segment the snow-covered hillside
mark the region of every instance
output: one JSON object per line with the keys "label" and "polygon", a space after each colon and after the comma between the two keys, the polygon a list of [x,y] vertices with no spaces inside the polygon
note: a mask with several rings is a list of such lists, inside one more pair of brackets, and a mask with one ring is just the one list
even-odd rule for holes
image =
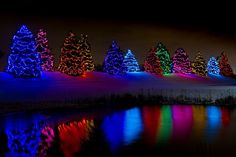
{"label": "snow-covered hillside", "polygon": [[203,77],[192,75],[177,75],[173,74],[168,76],[157,76],[144,72],[129,73],[125,76],[115,76],[100,72],[90,72],[80,77],[74,77],[65,75],[58,72],[43,72],[41,79],[29,79],[13,78],[13,76],[4,72],[0,72],[0,104],[17,103],[59,102],[62,101],[62,102],[87,98],[92,99],[112,95],[121,95],[127,93],[134,95],[160,95],[170,97],[176,97],[182,95],[187,97],[210,98],[213,100],[230,96],[236,96],[236,80],[231,78],[221,77]]}

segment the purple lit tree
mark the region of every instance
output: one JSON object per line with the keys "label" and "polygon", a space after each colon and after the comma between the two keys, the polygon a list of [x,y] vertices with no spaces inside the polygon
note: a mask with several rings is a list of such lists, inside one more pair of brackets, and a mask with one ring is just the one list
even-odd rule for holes
{"label": "purple lit tree", "polygon": [[161,73],[162,75],[162,70],[160,61],[159,60],[159,59],[155,53],[156,53],[155,50],[155,48],[151,48],[147,54],[147,55],[144,62],[144,67],[145,71],[151,73],[160,75]]}
{"label": "purple lit tree", "polygon": [[177,73],[188,74],[192,73],[190,61],[188,56],[183,48],[178,48],[175,52],[175,53],[172,59],[173,67],[173,73]]}
{"label": "purple lit tree", "polygon": [[26,78],[33,77],[40,77],[41,75],[41,64],[40,55],[37,53],[36,48],[35,39],[33,36],[32,32],[24,25],[21,26],[21,27],[14,36],[10,54],[8,58],[8,63],[7,72],[11,73],[16,77],[28,77]]}
{"label": "purple lit tree", "polygon": [[126,69],[123,60],[124,62],[124,58],[123,53],[120,49],[116,42],[114,41],[112,41],[112,44],[108,50],[103,64],[103,70],[109,74],[116,75],[124,75],[126,73]]}
{"label": "purple lit tree", "polygon": [[36,42],[37,46],[36,44],[36,49],[39,54],[40,54],[41,60],[41,66],[43,71],[53,71],[54,69],[53,70],[54,62],[54,57],[49,48],[48,44],[47,35],[45,31],[42,30],[44,29],[40,29],[38,33],[37,32]]}

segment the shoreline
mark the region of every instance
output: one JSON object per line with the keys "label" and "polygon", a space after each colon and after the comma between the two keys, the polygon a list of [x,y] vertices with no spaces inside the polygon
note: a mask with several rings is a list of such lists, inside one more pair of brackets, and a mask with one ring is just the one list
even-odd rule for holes
{"label": "shoreline", "polygon": [[146,104],[192,104],[215,105],[236,105],[236,79],[224,77],[202,77],[194,75],[180,75],[174,74],[166,76],[157,76],[144,72],[130,73],[125,76],[115,76],[100,72],[90,72],[80,77],[73,77],[57,72],[44,72],[42,78],[36,79],[17,79],[6,73],[0,71],[0,105],[1,109],[0,113],[13,111],[36,110],[40,110],[52,108],[79,108],[101,106],[106,106],[110,107],[117,103],[118,105],[127,104],[139,105]]}
{"label": "shoreline", "polygon": [[1,104],[1,107],[0,114],[10,113],[25,112],[31,112],[52,111],[75,110],[100,109],[98,108],[113,109],[120,109],[134,107],[138,107],[154,105],[160,106],[163,105],[187,105],[210,106],[219,106],[236,107],[236,97],[229,97],[218,99],[214,102],[210,101],[211,100],[204,101],[200,101],[196,102],[195,100],[187,99],[183,96],[181,96],[177,98],[169,98],[160,96],[155,96],[145,97],[141,95],[137,97],[130,94],[126,94],[122,96],[118,95],[114,95],[109,98],[101,98],[93,100],[87,99],[68,102],[49,102],[31,103],[27,103],[5,104]]}

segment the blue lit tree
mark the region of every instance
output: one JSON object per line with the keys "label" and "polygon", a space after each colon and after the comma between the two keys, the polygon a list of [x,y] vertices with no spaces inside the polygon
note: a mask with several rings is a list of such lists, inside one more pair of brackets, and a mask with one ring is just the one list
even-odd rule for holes
{"label": "blue lit tree", "polygon": [[40,54],[41,60],[41,64],[42,70],[47,71],[55,71],[53,70],[54,62],[54,57],[48,45],[47,35],[45,31],[41,29],[40,29],[38,33],[37,32],[36,43],[36,49],[39,54]]}
{"label": "blue lit tree", "polygon": [[103,65],[103,70],[109,74],[116,75],[124,75],[126,73],[126,69],[123,60],[124,62],[124,57],[122,52],[119,47],[115,41],[112,41],[112,44],[108,50]]}
{"label": "blue lit tree", "polygon": [[7,71],[12,74],[16,77],[40,77],[41,75],[41,65],[40,55],[37,53],[36,48],[35,39],[32,33],[24,24],[17,32],[14,36],[10,54],[8,58],[8,64]]}
{"label": "blue lit tree", "polygon": [[126,68],[126,71],[129,72],[135,72],[140,71],[138,62],[137,61],[134,55],[130,49],[128,49],[128,51],[125,56],[124,59],[124,64]]}
{"label": "blue lit tree", "polygon": [[220,73],[219,63],[217,61],[215,57],[211,57],[208,62],[207,68],[208,74],[215,75],[219,75]]}

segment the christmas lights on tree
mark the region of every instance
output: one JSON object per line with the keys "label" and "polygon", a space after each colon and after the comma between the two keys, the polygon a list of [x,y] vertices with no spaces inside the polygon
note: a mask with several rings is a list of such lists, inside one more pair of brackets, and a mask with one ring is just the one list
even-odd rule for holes
{"label": "christmas lights on tree", "polygon": [[156,55],[157,55],[159,59],[161,64],[162,72],[163,75],[170,74],[171,72],[171,60],[170,55],[168,51],[164,45],[161,42],[157,44]]}
{"label": "christmas lights on tree", "polygon": [[124,62],[124,58],[123,53],[120,49],[116,42],[114,41],[112,41],[112,44],[108,50],[104,61],[103,66],[104,71],[110,74],[115,75],[124,75],[126,73],[126,69],[123,60]]}
{"label": "christmas lights on tree", "polygon": [[137,61],[134,55],[130,49],[129,48],[124,58],[124,64],[126,68],[126,71],[129,72],[136,72],[140,71],[138,62]]}
{"label": "christmas lights on tree", "polygon": [[58,71],[73,76],[78,76],[83,74],[85,70],[85,68],[83,60],[83,55],[79,49],[79,46],[78,41],[75,34],[71,32],[69,32],[65,39],[63,46],[61,49],[61,53],[59,61]]}
{"label": "christmas lights on tree", "polygon": [[35,48],[36,48],[35,39],[32,33],[24,24],[17,32],[14,36],[10,54],[8,58],[8,63],[7,72],[11,73],[16,77],[40,77],[41,75],[41,63],[40,56],[37,52]]}
{"label": "christmas lights on tree", "polygon": [[233,71],[228,61],[228,57],[227,57],[226,53],[222,52],[219,60],[220,74],[224,76],[233,76]]}
{"label": "christmas lights on tree", "polygon": [[151,48],[146,57],[144,63],[144,67],[145,71],[151,73],[160,75],[158,74],[162,74],[162,70],[160,61],[159,60],[159,59],[155,53],[155,49],[153,48]]}
{"label": "christmas lights on tree", "polygon": [[200,52],[199,51],[195,57],[195,59],[192,63],[192,69],[193,73],[194,73],[201,76],[206,76],[207,72],[206,67],[206,60],[205,60]]}
{"label": "christmas lights on tree", "polygon": [[47,36],[46,32],[41,29],[40,29],[38,33],[37,32],[36,43],[36,49],[39,54],[40,54],[41,60],[41,66],[43,71],[53,71],[54,69],[53,70],[54,62],[54,57],[49,48],[48,43]]}
{"label": "christmas lights on tree", "polygon": [[219,63],[217,61],[215,57],[211,57],[208,62],[207,68],[208,74],[213,75],[219,75],[220,73]]}
{"label": "christmas lights on tree", "polygon": [[85,67],[85,71],[94,71],[94,63],[91,52],[91,47],[88,41],[88,36],[83,34],[81,34],[81,36],[79,40],[79,49],[81,54],[82,52],[84,65]]}
{"label": "christmas lights on tree", "polygon": [[172,59],[173,67],[173,73],[177,73],[188,74],[192,73],[190,61],[188,56],[183,48],[178,48],[175,52],[175,53]]}

